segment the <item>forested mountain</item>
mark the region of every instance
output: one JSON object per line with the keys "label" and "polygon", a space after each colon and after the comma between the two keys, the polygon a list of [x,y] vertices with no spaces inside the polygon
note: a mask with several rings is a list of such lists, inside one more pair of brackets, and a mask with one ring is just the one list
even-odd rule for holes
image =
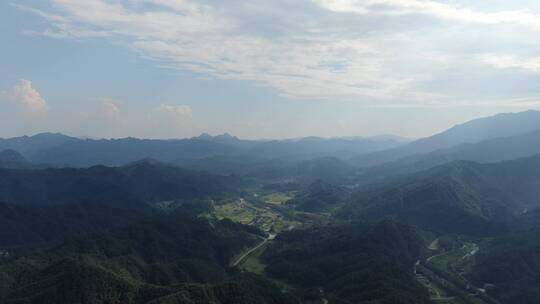
{"label": "forested mountain", "polygon": [[[306,138],[287,140],[243,140],[228,134],[213,136],[206,134],[186,140],[146,140],[131,138],[112,140],[79,139],[55,133],[0,140],[0,280],[0,303],[157,304],[191,303],[234,304],[270,304],[429,303],[442,300],[452,304],[538,303],[540,210],[540,112],[515,113],[474,120],[437,135],[410,143],[398,138]],[[360,155],[358,164],[379,162],[379,166],[357,167],[349,162],[353,155]]]}
{"label": "forested mountain", "polygon": [[213,198],[217,199],[238,195],[248,183],[236,177],[215,175],[181,169],[150,160],[144,160],[121,167],[111,167],[99,166],[86,169],[0,169],[0,226],[4,227],[0,236],[0,248],[34,247],[58,242],[70,237],[127,225],[148,216],[154,215],[164,208],[168,209],[191,204],[202,210],[207,209],[206,202]]}
{"label": "forested mountain", "polygon": [[319,180],[306,187],[297,194],[294,199],[290,200],[286,203],[293,206],[298,210],[313,212],[328,212],[346,203],[350,198],[351,190],[342,186],[338,186]]}
{"label": "forested mountain", "polygon": [[0,271],[0,304],[540,304],[540,0],[0,0]]}
{"label": "forested mountain", "polygon": [[250,152],[255,155],[260,155],[269,158],[308,159],[326,157],[334,157],[346,159],[354,155],[368,153],[387,149],[403,145],[407,141],[397,138],[387,138],[383,137],[379,138],[329,138],[329,139],[314,137],[309,137],[291,140],[280,140],[264,141],[254,147]]}
{"label": "forested mountain", "polygon": [[297,162],[268,162],[264,165],[245,173],[245,177],[251,177],[264,182],[281,181],[291,181],[303,184],[309,184],[318,180],[322,180],[329,183],[344,184],[352,183],[357,169],[349,164],[339,159],[331,157],[325,157]]}
{"label": "forested mountain", "polygon": [[236,147],[216,142],[196,139],[174,140],[153,140],[130,138],[123,139],[113,139],[109,140],[103,139],[96,140],[88,139],[83,140],[79,139],[71,140],[60,145],[53,146],[46,149],[36,151],[31,154],[27,155],[23,153],[30,161],[38,163],[45,163],[75,167],[86,167],[98,165],[118,166],[146,158],[150,158],[165,162],[181,164],[192,161],[196,159],[217,155],[229,155],[238,151]]}
{"label": "forested mountain", "polygon": [[233,176],[222,176],[187,170],[162,164],[151,160],[146,160],[121,167],[113,167],[97,166],[86,169],[76,168],[15,170],[9,169],[0,169],[0,201],[16,204],[35,205],[44,206],[84,201],[116,203],[116,205],[129,204],[136,202],[156,202],[209,197],[237,191],[245,183],[240,179]]}
{"label": "forested mountain", "polygon": [[203,135],[189,139],[154,140],[133,138],[113,139],[80,139],[59,134],[43,133],[31,137],[27,136],[7,139],[0,139],[0,150],[7,149],[16,150],[33,163],[51,164],[56,166],[87,167],[97,165],[119,166],[141,159],[150,158],[183,166],[200,165],[202,160],[211,159],[223,168],[227,166],[227,161],[238,157],[255,159],[267,161],[277,159],[299,161],[323,157],[333,157],[348,158],[355,155],[378,151],[399,146],[405,143],[404,139],[389,137],[359,138],[335,138],[327,139],[314,137],[289,140],[242,140],[227,134],[217,136]]}
{"label": "forested mountain", "polygon": [[266,271],[268,275],[307,290],[314,290],[315,294],[326,298],[331,303],[430,303],[427,293],[416,280],[413,274],[413,266],[421,257],[424,246],[422,241],[414,231],[409,227],[388,221],[373,226],[357,224],[321,227],[300,231],[292,231],[281,234],[265,253],[264,257],[268,264]]}
{"label": "forested mountain", "polygon": [[376,181],[385,178],[402,174],[408,174],[424,170],[456,160],[465,160],[484,163],[498,162],[532,156],[540,153],[540,129],[533,132],[511,137],[503,137],[479,142],[472,144],[463,144],[425,154],[419,154],[407,157],[380,165],[366,168],[359,174],[358,181],[364,183]]}
{"label": "forested mountain", "polygon": [[5,260],[0,265],[2,275],[0,279],[0,298],[3,303],[184,303],[253,303],[258,300],[262,303],[286,303],[291,300],[274,286],[259,277],[231,276],[225,272],[230,259],[244,248],[257,241],[257,231],[227,220],[211,223],[204,219],[199,219],[179,214],[174,214],[141,221],[127,227],[83,238],[68,240],[62,245],[46,251],[19,258]]}
{"label": "forested mountain", "polygon": [[44,151],[66,144],[78,142],[80,139],[57,133],[41,133],[33,136],[25,136],[0,139],[0,150],[4,150],[9,149],[17,151],[26,157],[40,153],[40,151]]}
{"label": "forested mountain", "polygon": [[489,234],[506,229],[504,223],[515,214],[520,213],[524,210],[540,207],[540,203],[537,198],[540,194],[540,156],[492,164],[481,164],[463,161],[459,161],[414,174],[393,179],[384,183],[362,188],[356,192],[352,202],[339,211],[341,218],[360,218],[368,220],[389,217],[427,229],[439,232],[470,234]]}
{"label": "forested mountain", "polygon": [[537,284],[540,280],[540,231],[538,228],[533,230],[525,230],[519,231],[492,239],[484,243],[479,252],[471,275],[474,281],[480,286],[487,288],[488,292],[498,298],[502,303],[515,304],[531,304],[540,302],[540,291]]}
{"label": "forested mountain", "polygon": [[526,112],[507,114],[500,114],[495,116],[477,119],[454,127],[443,132],[426,138],[420,139],[406,145],[399,147],[356,157],[353,162],[360,166],[372,166],[400,159],[409,156],[417,154],[423,154],[467,143],[477,143],[483,141],[497,138],[510,137],[530,133],[540,129],[540,111],[528,111]]}
{"label": "forested mountain", "polygon": [[12,251],[17,250],[24,250],[30,247],[41,247],[61,242],[67,238],[91,233],[128,225],[151,215],[155,215],[157,211],[145,204],[136,202],[128,205],[109,203],[85,201],[37,208],[29,206],[22,206],[0,202],[0,226],[2,230],[0,234],[0,249]]}
{"label": "forested mountain", "polygon": [[296,167],[294,176],[296,181],[307,183],[314,182],[318,180],[321,180],[328,183],[339,184],[345,184],[352,183],[357,170],[349,164],[336,158],[320,158],[301,162]]}
{"label": "forested mountain", "polygon": [[515,304],[519,303],[530,304],[540,302],[540,293],[538,289],[538,284],[540,277],[540,209],[536,209],[531,211],[520,214],[513,219],[508,233],[503,234],[487,239],[482,242],[469,276],[477,285],[487,289],[488,294],[495,296],[503,303]]}

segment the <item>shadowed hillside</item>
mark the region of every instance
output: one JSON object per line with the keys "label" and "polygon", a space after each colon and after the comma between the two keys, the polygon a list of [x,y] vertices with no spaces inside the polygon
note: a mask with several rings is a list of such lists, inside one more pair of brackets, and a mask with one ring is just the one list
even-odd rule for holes
{"label": "shadowed hillside", "polygon": [[526,210],[540,207],[540,203],[537,198],[540,193],[540,156],[492,164],[481,164],[463,161],[455,162],[411,175],[395,178],[381,184],[362,188],[356,192],[352,202],[339,211],[339,216],[343,218],[359,218],[367,220],[374,220],[389,217],[427,229],[439,232],[470,234],[491,234],[506,230],[506,223],[513,215]]}

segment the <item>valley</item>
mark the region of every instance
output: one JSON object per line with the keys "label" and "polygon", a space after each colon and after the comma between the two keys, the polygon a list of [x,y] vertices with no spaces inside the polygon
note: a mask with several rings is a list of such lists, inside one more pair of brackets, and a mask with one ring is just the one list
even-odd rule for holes
{"label": "valley", "polygon": [[[414,272],[419,283],[423,285],[429,292],[431,301],[436,303],[457,304],[501,304],[485,294],[485,290],[475,286],[464,276],[470,273],[476,255],[480,249],[475,242],[448,237],[434,239],[427,247],[431,254],[423,262],[416,264]],[[241,199],[234,203],[228,203],[216,208],[216,216],[230,219],[244,224],[257,226],[268,233],[265,238],[261,238],[261,242],[234,258],[231,263],[231,267],[237,267],[242,271],[250,272],[260,275],[265,275],[265,271],[268,265],[264,258],[265,252],[279,233],[292,230],[295,226],[299,229],[305,229],[309,224],[317,221],[313,219],[305,222],[299,220],[293,221],[287,221],[284,226],[283,213],[293,215],[291,206],[284,206],[285,201],[278,202],[278,208],[264,208],[265,204],[275,204],[275,202],[263,200],[262,206],[256,207],[245,199]],[[282,281],[273,279],[282,288],[291,289],[290,285]],[[285,197],[280,192],[265,197]],[[327,299],[321,298],[322,303],[328,303]],[[445,248],[441,248],[440,243],[444,243]],[[294,199],[293,195],[288,197],[289,200]],[[316,213],[311,215],[317,217]]]}
{"label": "valley", "polygon": [[540,304],[540,29],[540,1],[412,0],[12,0],[0,2],[0,304]]}
{"label": "valley", "polygon": [[[474,143],[462,143],[455,137],[456,129],[430,138],[377,152],[373,142],[362,139],[307,139],[263,142],[211,136],[174,142],[128,140],[130,146],[145,147],[146,157],[116,166],[69,167],[29,161],[39,154],[39,143],[50,135],[40,135],[38,139],[0,140],[0,147],[21,148],[25,156],[12,149],[0,154],[0,275],[0,302],[14,304],[68,303],[87,304],[127,303],[132,304],[229,303],[252,304],[348,304],[352,303],[403,304],[536,304],[540,297],[537,286],[540,275],[540,201],[540,154],[521,157],[537,148],[534,143],[525,146],[523,151],[507,150],[519,157],[492,162],[475,161],[448,153],[462,149],[482,151],[502,142],[523,142],[537,131],[516,129],[503,138],[478,137]],[[46,145],[47,158],[54,158],[53,150],[84,144],[85,148],[116,149],[117,141],[80,141],[53,135],[61,146]],[[171,151],[165,157],[158,155],[162,146],[173,148],[203,149],[197,160],[168,163],[174,158]],[[357,166],[351,157],[352,148],[365,151],[363,161],[374,161],[370,167]],[[514,120],[514,115],[492,118],[503,125]],[[458,127],[471,133],[478,121]],[[448,136],[455,145],[449,147],[440,139]],[[237,165],[244,158],[250,165]]]}
{"label": "valley", "polygon": [[301,224],[297,217],[290,209],[285,206],[277,206],[273,203],[261,201],[253,197],[254,200],[248,200],[241,198],[232,202],[226,202],[215,206],[215,211],[214,215],[219,219],[226,218],[242,224],[255,226],[268,233],[279,233],[279,232]]}
{"label": "valley", "polygon": [[[415,272],[418,280],[430,291],[431,299],[437,303],[460,304],[495,304],[499,302],[487,295],[484,289],[474,286],[465,276],[470,274],[472,265],[474,264],[474,257],[479,250],[478,245],[470,241],[458,240],[454,240],[450,248],[442,249],[430,247],[431,255],[422,263],[418,262],[415,266]],[[431,245],[440,240],[437,238]]]}

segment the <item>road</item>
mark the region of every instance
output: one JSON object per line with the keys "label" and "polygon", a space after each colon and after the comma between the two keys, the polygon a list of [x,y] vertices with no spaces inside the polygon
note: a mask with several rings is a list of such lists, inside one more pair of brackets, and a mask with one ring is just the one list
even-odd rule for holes
{"label": "road", "polygon": [[439,238],[436,238],[436,239],[432,241],[430,245],[429,244],[428,249],[433,250],[438,250],[439,248]]}
{"label": "road", "polygon": [[[444,296],[435,291],[435,296],[431,300],[435,302],[445,302],[454,303],[453,299],[461,299],[468,303],[472,303],[472,299],[474,298],[474,303],[480,303],[484,304],[489,303],[498,303],[496,300],[485,294],[482,295],[482,290],[474,286],[460,273],[454,273],[464,281],[468,287],[466,288],[455,284],[443,277],[429,270],[429,275],[426,274],[422,277],[428,281],[432,285],[438,286],[443,291],[451,295],[456,291],[459,293],[454,297]],[[462,260],[472,257],[477,254],[480,249],[479,245],[471,242],[470,246],[462,257],[456,257],[457,259]],[[449,252],[443,252],[443,253],[432,256],[425,261],[428,262],[437,257]],[[463,244],[462,250],[466,248],[467,244]],[[477,296],[478,292],[480,292],[481,297]],[[415,265],[415,270],[419,264]],[[443,285],[439,283],[443,281]],[[463,301],[457,301],[460,303]]]}
{"label": "road", "polygon": [[462,259],[466,259],[470,257],[472,257],[478,253],[479,249],[480,249],[478,245],[474,243],[472,243],[473,246],[470,252],[469,252],[462,257]]}
{"label": "road", "polygon": [[251,254],[257,250],[258,249],[265,245],[268,241],[273,240],[276,236],[276,234],[271,234],[260,243],[247,251],[238,258],[231,264],[233,268],[237,266]]}
{"label": "road", "polygon": [[426,262],[429,262],[434,258],[447,254],[447,252],[442,252],[442,253],[431,256],[428,258],[427,258]]}

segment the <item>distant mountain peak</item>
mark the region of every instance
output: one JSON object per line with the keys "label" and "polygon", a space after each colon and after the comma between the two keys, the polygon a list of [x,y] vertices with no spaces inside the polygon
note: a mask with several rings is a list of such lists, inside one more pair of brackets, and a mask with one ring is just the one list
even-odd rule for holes
{"label": "distant mountain peak", "polygon": [[213,136],[207,133],[203,133],[201,134],[197,137],[195,138],[200,139],[205,139],[209,140],[213,138]]}
{"label": "distant mountain peak", "polygon": [[223,134],[215,136],[215,138],[230,139],[239,139],[235,136],[230,135],[232,134],[227,133],[223,133]]}
{"label": "distant mountain peak", "polygon": [[475,119],[461,124],[456,125],[449,129],[429,137],[419,139],[403,146],[384,151],[372,153],[368,155],[361,155],[356,158],[356,164],[360,166],[371,166],[378,165],[403,158],[411,155],[428,153],[439,150],[446,149],[463,144],[473,144],[492,139],[510,137],[527,134],[540,129],[540,111],[530,110],[529,111],[514,113],[503,113],[492,116]]}
{"label": "distant mountain peak", "polygon": [[203,133],[197,137],[193,138],[196,139],[202,140],[217,141],[224,141],[235,140],[239,140],[238,137],[232,135],[228,133],[225,133],[213,136],[207,133]]}
{"label": "distant mountain peak", "polygon": [[41,132],[43,133],[38,133],[29,137],[33,138],[73,138],[70,136],[66,135],[62,133],[56,132]]}

